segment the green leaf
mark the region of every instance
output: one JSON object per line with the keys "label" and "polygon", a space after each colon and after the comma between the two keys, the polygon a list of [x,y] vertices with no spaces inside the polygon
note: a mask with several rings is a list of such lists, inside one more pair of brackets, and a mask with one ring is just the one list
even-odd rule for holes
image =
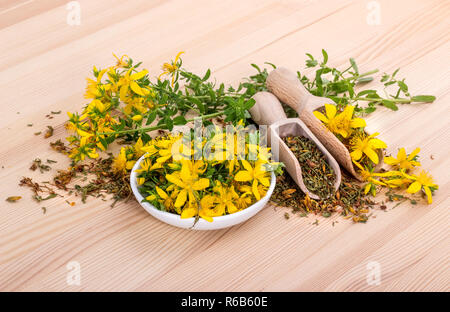
{"label": "green leaf", "polygon": [[408,92],[408,86],[402,81],[397,81],[397,83],[399,87],[404,93]]}
{"label": "green leaf", "polygon": [[188,122],[187,121],[184,116],[180,116],[182,115],[175,117],[173,120],[173,124],[176,125],[184,125]]}
{"label": "green leaf", "polygon": [[202,79],[202,81],[205,81],[209,79],[211,72],[209,68]]}
{"label": "green leaf", "polygon": [[327,52],[323,49],[322,50],[323,60],[322,65],[325,65],[328,61],[328,56]]}
{"label": "green leaf", "polygon": [[157,113],[156,110],[155,110],[151,112],[148,116],[146,123],[146,125],[150,125],[156,118],[157,117]]}
{"label": "green leaf", "polygon": [[375,79],[372,77],[361,77],[363,78],[358,78],[357,81],[359,83],[365,83],[373,81]]}
{"label": "green leaf", "polygon": [[252,63],[251,66],[255,68],[259,73],[261,73],[261,69],[255,64]]}
{"label": "green leaf", "polygon": [[431,95],[416,95],[418,96],[414,96],[410,99],[414,102],[421,102],[430,103],[435,101],[436,97]]}
{"label": "green leaf", "polygon": [[356,74],[359,74],[359,71],[356,63],[354,59],[352,58],[350,58],[350,62],[352,67]]}
{"label": "green leaf", "polygon": [[396,106],[395,102],[388,100],[382,100],[382,105],[392,110],[397,111],[398,109],[397,104]]}
{"label": "green leaf", "polygon": [[358,97],[360,97],[364,95],[373,94],[378,92],[375,90],[367,89],[369,90],[364,90],[358,93],[357,96]]}

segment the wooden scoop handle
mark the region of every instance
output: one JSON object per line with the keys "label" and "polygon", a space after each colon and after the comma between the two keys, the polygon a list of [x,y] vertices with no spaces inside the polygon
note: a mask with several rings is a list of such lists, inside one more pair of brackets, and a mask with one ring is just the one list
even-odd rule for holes
{"label": "wooden scoop handle", "polygon": [[253,97],[255,103],[253,107],[249,110],[253,120],[259,125],[270,125],[278,121],[282,120],[287,119],[287,117],[278,98],[271,93],[267,92],[257,92]]}
{"label": "wooden scoop handle", "polygon": [[270,92],[276,95],[279,100],[288,105],[300,114],[304,110],[305,106],[308,101],[310,94],[298,79],[294,72],[282,67],[272,70],[267,79],[266,84]]}

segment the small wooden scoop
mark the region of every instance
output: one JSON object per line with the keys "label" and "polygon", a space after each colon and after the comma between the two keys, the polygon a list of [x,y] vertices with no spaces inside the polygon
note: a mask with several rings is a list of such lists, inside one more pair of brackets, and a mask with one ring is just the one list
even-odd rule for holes
{"label": "small wooden scoop", "polygon": [[253,119],[257,124],[270,126],[268,130],[268,141],[271,145],[273,155],[279,154],[277,161],[282,161],[285,165],[288,172],[293,179],[303,192],[313,199],[320,199],[320,197],[308,190],[303,181],[302,174],[302,170],[298,160],[281,138],[288,136],[302,136],[308,138],[314,142],[324,155],[328,163],[335,173],[336,177],[334,184],[335,190],[338,190],[341,180],[341,172],[338,163],[321,143],[300,119],[296,118],[287,118],[280,102],[274,95],[268,92],[259,92],[253,96],[256,102],[250,110]]}
{"label": "small wooden scoop", "polygon": [[[282,67],[273,70],[268,76],[266,83],[268,89],[281,101],[297,111],[299,117],[342,166],[358,180],[363,181],[362,177],[355,171],[349,151],[339,139],[330,131],[314,116],[313,111],[322,108],[326,104],[336,104],[329,98],[315,96],[308,92],[292,71]],[[375,168],[375,170],[381,166],[383,159],[383,154],[381,150],[378,150],[379,163]]]}

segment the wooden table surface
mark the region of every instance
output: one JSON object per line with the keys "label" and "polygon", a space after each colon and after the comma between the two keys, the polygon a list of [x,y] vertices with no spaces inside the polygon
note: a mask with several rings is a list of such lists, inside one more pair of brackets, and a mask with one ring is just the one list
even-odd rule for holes
{"label": "wooden table surface", "polygon": [[[1,0],[0,5],[0,181],[2,197],[21,195],[23,199],[13,205],[0,198],[0,291],[153,291],[449,291],[449,208],[450,100],[450,0],[391,0],[373,1],[353,0],[248,0],[244,1],[218,0],[174,1],[114,0],[79,1],[81,12],[81,25],[68,26],[66,0]],[[363,70],[378,68],[382,71],[393,72],[398,66],[414,94],[436,94],[437,100],[432,104],[402,105],[397,113],[380,108],[367,119],[370,130],[376,129],[389,146],[388,152],[395,153],[400,146],[411,150],[419,145],[423,168],[430,170],[440,187],[431,205],[405,203],[386,212],[377,210],[367,224],[355,224],[338,216],[326,219],[314,217],[284,219],[287,209],[268,206],[247,222],[229,229],[207,232],[182,230],[159,222],[148,214],[133,200],[110,208],[109,204],[92,198],[84,205],[78,197],[56,198],[44,203],[48,211],[44,215],[40,204],[33,201],[30,190],[17,186],[22,176],[29,176],[41,181],[49,180],[57,168],[67,168],[69,159],[50,150],[49,141],[32,134],[51,124],[55,129],[54,139],[65,137],[65,112],[80,110],[85,103],[83,98],[85,79],[94,64],[104,68],[113,62],[111,53],[126,54],[142,62],[154,77],[160,73],[162,63],[173,58],[179,50],[185,51],[184,66],[196,72],[211,68],[218,81],[235,84],[243,77],[253,73],[250,63],[262,64],[267,61],[296,70],[303,69],[306,51],[319,56],[323,47],[329,52],[331,65],[342,66],[353,56]],[[35,157],[59,160],[51,173],[31,172],[28,168]],[[81,285],[70,285],[66,282],[72,260],[80,263]],[[366,282],[373,262],[379,265],[379,286]],[[44,116],[59,109],[64,113],[50,120]],[[380,15],[380,25],[372,23],[378,7]],[[77,202],[72,208],[65,199]],[[318,218],[319,226],[312,224]]]}

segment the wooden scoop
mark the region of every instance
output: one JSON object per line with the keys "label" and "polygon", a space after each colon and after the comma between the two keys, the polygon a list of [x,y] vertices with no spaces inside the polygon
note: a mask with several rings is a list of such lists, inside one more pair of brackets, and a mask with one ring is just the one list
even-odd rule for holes
{"label": "wooden scoop", "polygon": [[[297,118],[287,118],[280,102],[274,95],[268,92],[259,92],[253,96],[256,102],[250,110],[253,119],[257,124],[269,126],[268,133],[268,142],[270,142],[271,148],[276,161],[282,161],[285,165],[288,172],[293,179],[303,192],[313,199],[320,199],[320,197],[308,190],[303,181],[302,174],[302,170],[298,160],[281,138],[288,136],[303,136],[313,141],[324,155],[328,163],[335,173],[336,177],[334,184],[336,192],[340,186],[341,178],[341,172],[338,163],[321,143],[301,120]],[[279,155],[278,159],[275,155]]]}
{"label": "wooden scoop", "polygon": [[[322,108],[326,104],[335,104],[334,101],[328,98],[315,96],[309,93],[293,72],[285,68],[281,67],[273,70],[268,76],[266,83],[268,89],[281,101],[297,111],[299,117],[342,166],[358,180],[363,181],[362,177],[355,171],[349,151],[337,137],[323,125],[323,123],[314,116],[313,111]],[[375,168],[376,171],[381,165],[384,157],[382,151],[378,150],[379,163]]]}

